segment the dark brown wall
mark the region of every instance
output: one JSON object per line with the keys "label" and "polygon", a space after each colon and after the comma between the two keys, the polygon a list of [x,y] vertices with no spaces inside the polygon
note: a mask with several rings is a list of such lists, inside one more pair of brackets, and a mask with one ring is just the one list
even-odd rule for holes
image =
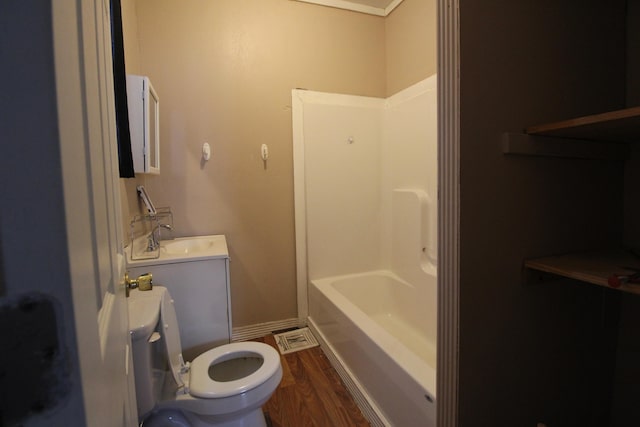
{"label": "dark brown wall", "polygon": [[537,284],[524,283],[521,265],[526,258],[600,247],[621,242],[623,231],[623,166],[621,162],[510,156],[502,155],[500,139],[502,132],[518,132],[526,126],[620,108],[625,105],[625,1],[540,1],[460,0],[461,53],[461,298],[459,426],[535,426],[538,421],[553,426],[602,426],[608,423],[616,345],[617,306],[619,295],[605,289],[566,280]]}
{"label": "dark brown wall", "polygon": [[[626,107],[640,107],[640,0],[627,0],[626,45]],[[625,166],[625,243],[629,246],[640,247],[640,219],[638,213],[640,209],[640,144],[631,144],[632,156]]]}
{"label": "dark brown wall", "polygon": [[627,73],[626,77],[627,85],[627,107],[640,106],[640,14],[640,0],[627,0],[627,49],[628,53],[627,58]]}
{"label": "dark brown wall", "polygon": [[[640,328],[640,297],[635,295],[621,295],[620,312],[614,381],[613,399],[611,411],[610,427],[640,426],[640,405],[637,401],[640,397]],[[624,187],[625,203],[624,242],[627,247],[640,248],[640,177],[640,144],[631,144],[632,152],[631,158],[625,162],[625,178]],[[640,106],[640,0],[627,0],[627,19],[626,32],[627,36],[626,75],[626,107]]]}
{"label": "dark brown wall", "polygon": [[640,323],[640,296],[627,294],[621,296],[618,342],[616,357],[615,372],[613,380],[614,386],[609,427],[623,427],[640,425],[640,405],[638,401],[640,397],[640,335],[637,330]]}

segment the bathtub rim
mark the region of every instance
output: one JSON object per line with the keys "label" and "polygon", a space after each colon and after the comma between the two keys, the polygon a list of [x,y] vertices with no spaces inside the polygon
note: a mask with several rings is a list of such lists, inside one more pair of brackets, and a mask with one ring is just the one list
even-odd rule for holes
{"label": "bathtub rim", "polygon": [[[333,283],[337,280],[355,278],[372,275],[381,275],[393,278],[405,286],[415,288],[415,286],[405,281],[389,270],[373,270],[370,271],[309,280],[309,286],[313,286],[335,305],[337,309],[350,319],[361,332],[370,338],[398,364],[402,371],[423,387],[435,401],[437,399],[436,380],[437,366],[432,366],[425,360],[421,358],[406,347],[406,345],[386,331],[368,316],[357,306],[333,287]],[[352,316],[347,313],[352,313]]]}

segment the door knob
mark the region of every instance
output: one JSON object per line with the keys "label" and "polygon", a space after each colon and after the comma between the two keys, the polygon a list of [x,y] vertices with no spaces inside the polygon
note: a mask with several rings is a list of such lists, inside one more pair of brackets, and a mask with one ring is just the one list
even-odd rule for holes
{"label": "door knob", "polygon": [[153,286],[152,281],[152,273],[146,273],[141,275],[136,279],[130,279],[127,271],[125,274],[125,283],[126,297],[129,297],[131,288],[132,289],[138,288],[141,291],[148,291],[152,290]]}

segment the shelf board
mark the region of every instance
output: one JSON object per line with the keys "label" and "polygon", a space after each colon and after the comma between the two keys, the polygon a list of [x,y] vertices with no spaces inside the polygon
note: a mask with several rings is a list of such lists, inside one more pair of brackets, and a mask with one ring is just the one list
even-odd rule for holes
{"label": "shelf board", "polygon": [[570,139],[566,139],[555,137],[529,135],[517,133],[504,133],[502,139],[503,153],[511,155],[537,156],[550,157],[588,159],[615,160],[624,160],[628,158],[630,153],[629,144],[613,144],[600,141],[590,141]]}
{"label": "shelf board", "polygon": [[[608,278],[613,275],[630,275],[640,270],[640,259],[626,251],[605,251],[569,254],[526,260],[525,267],[531,269],[553,274],[609,288]],[[640,295],[640,284],[623,284],[616,290]]]}
{"label": "shelf board", "polygon": [[552,123],[526,127],[525,132],[532,135],[553,136],[567,138],[602,141],[617,142],[640,142],[640,107],[635,107],[571,119]]}

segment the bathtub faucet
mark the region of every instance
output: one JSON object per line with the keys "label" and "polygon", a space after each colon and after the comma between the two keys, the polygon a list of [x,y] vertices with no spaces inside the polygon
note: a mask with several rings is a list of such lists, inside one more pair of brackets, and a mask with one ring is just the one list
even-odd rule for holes
{"label": "bathtub faucet", "polygon": [[164,228],[168,230],[173,230],[172,226],[168,224],[157,224],[152,230],[148,237],[148,242],[147,251],[154,251],[158,249],[160,245],[159,243],[160,239],[160,228]]}

